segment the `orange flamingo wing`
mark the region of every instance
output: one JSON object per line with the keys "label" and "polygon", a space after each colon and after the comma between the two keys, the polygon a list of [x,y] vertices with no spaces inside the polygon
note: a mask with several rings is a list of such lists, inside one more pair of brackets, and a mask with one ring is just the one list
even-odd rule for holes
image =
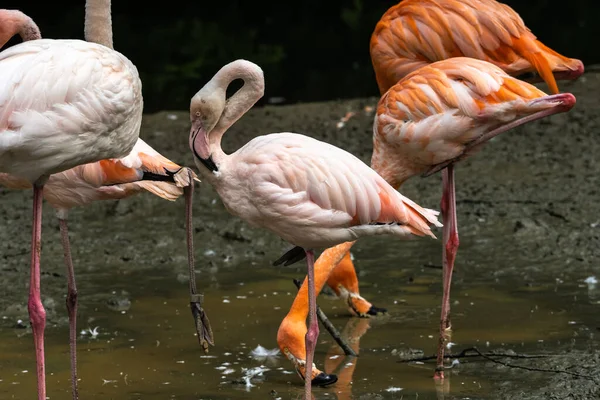
{"label": "orange flamingo wing", "polygon": [[104,186],[129,183],[144,180],[169,181],[173,181],[173,177],[182,167],[163,156],[156,151],[140,139],[139,139],[131,153],[127,156],[123,158],[102,160],[96,163],[87,164],[84,169],[83,176],[86,181],[97,186]]}

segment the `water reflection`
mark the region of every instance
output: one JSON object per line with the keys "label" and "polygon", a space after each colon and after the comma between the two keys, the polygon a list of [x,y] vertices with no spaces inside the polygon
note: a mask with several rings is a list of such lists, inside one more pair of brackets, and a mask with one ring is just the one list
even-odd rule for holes
{"label": "water reflection", "polygon": [[[169,268],[128,270],[126,276],[106,273],[81,274],[80,284],[83,308],[79,315],[80,334],[78,340],[82,399],[235,399],[302,399],[302,384],[289,360],[268,351],[277,348],[276,331],[295,294],[291,278],[299,278],[300,271],[256,267],[214,272],[220,286],[205,289],[205,305],[213,326],[216,342],[207,355],[203,354],[195,337],[188,306],[187,286]],[[462,360],[439,388],[432,379],[434,363],[398,363],[400,354],[434,354],[436,341],[439,277],[438,270],[390,269],[374,260],[368,267],[374,272],[366,281],[378,287],[365,286],[365,292],[378,303],[389,307],[389,316],[367,319],[351,318],[340,301],[321,296],[318,303],[360,356],[348,358],[322,328],[315,359],[327,373],[338,373],[339,381],[331,387],[314,389],[314,399],[393,399],[446,400],[458,398],[488,398],[493,382],[513,377],[507,369],[491,374],[474,360]],[[597,291],[584,282],[586,275],[574,281],[540,283],[534,288],[505,281],[490,283],[489,277],[470,274],[468,285],[459,276],[454,291],[453,317],[455,351],[477,345],[482,351],[502,347],[528,353],[564,351],[564,343],[573,348],[585,348],[598,339],[590,336],[597,323]],[[6,325],[0,332],[0,399],[28,399],[35,394],[35,368],[30,330]],[[48,397],[52,400],[70,397],[67,319],[52,321],[47,330]],[[128,308],[116,308],[106,298],[129,299]],[[391,275],[409,275],[415,279],[391,279]],[[516,383],[526,390],[528,382]],[[57,314],[67,312],[57,307]]]}
{"label": "water reflection", "polygon": [[[327,374],[338,374],[338,381],[335,386],[335,391],[337,400],[347,400],[352,399],[352,393],[353,375],[356,367],[361,357],[346,356],[342,350],[337,344],[333,344],[329,349],[325,357],[324,369]],[[356,354],[360,355],[360,339],[366,333],[370,326],[370,318],[350,318],[346,324],[341,334],[342,337],[348,344]]]}

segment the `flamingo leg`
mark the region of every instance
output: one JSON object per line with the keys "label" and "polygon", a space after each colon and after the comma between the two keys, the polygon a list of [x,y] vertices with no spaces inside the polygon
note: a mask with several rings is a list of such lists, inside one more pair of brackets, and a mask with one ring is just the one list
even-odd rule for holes
{"label": "flamingo leg", "polygon": [[63,248],[65,265],[67,269],[68,289],[66,303],[69,319],[69,333],[70,355],[71,368],[72,390],[72,395],[74,400],[78,400],[77,368],[76,349],[76,344],[77,332],[76,327],[77,305],[77,300],[78,294],[76,286],[74,271],[71,254],[70,243],[68,233],[67,219],[59,217],[59,223]]}
{"label": "flamingo leg", "polygon": [[33,216],[32,233],[30,287],[28,306],[29,316],[33,334],[36,356],[37,382],[38,400],[46,400],[45,370],[44,349],[44,333],[46,321],[46,312],[41,301],[40,284],[41,231],[43,192],[43,183],[36,182],[33,186]]}
{"label": "flamingo leg", "polygon": [[444,355],[444,350],[447,344],[450,340],[451,332],[451,326],[449,314],[450,310],[450,294],[452,274],[457,251],[459,246],[459,240],[457,226],[456,203],[454,173],[454,165],[450,165],[442,171],[443,192],[441,204],[441,209],[443,216],[443,262],[443,294],[440,323],[440,337],[438,346],[437,361],[435,376],[436,379],[444,379],[443,367]]}
{"label": "flamingo leg", "polygon": [[306,351],[305,394],[305,400],[309,400],[312,399],[311,385],[312,377],[312,370],[314,354],[315,349],[319,332],[319,328],[316,315],[316,297],[315,288],[314,265],[314,250],[305,250],[308,270],[307,276],[308,292],[308,303],[309,307],[308,320],[308,329],[305,337]]}

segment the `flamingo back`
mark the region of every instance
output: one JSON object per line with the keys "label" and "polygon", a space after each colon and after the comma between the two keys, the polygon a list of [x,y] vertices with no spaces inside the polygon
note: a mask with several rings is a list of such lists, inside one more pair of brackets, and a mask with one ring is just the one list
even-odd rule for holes
{"label": "flamingo back", "polygon": [[25,178],[32,182],[43,176],[102,159],[124,157],[131,151],[138,137],[142,114],[141,84],[136,67],[121,54],[100,45],[76,40],[54,40],[42,39],[18,44],[0,53],[0,170]]}
{"label": "flamingo back", "polygon": [[286,240],[304,248],[323,247],[354,239],[360,236],[388,233],[395,233],[399,236],[420,235],[433,235],[429,226],[438,224],[435,211],[422,208],[393,189],[374,171],[353,155],[329,144],[301,135],[290,133],[280,133],[257,137],[226,159],[219,167],[220,174],[216,188],[229,211],[243,218],[253,225],[270,229]]}
{"label": "flamingo back", "polygon": [[578,60],[565,57],[541,43],[525,25],[519,15],[511,7],[493,0],[404,0],[388,10],[379,21],[371,37],[370,50],[377,81],[382,94],[409,73],[427,64],[449,58],[465,56],[490,62],[498,66],[511,75],[517,76],[536,71],[546,82],[553,93],[558,93],[554,72],[559,78],[574,79],[583,73],[583,64]]}
{"label": "flamingo back", "polygon": [[508,123],[557,105],[550,97],[534,86],[510,76],[498,67],[484,61],[469,58],[457,57],[433,63],[409,74],[394,86],[379,100],[374,125],[374,149],[372,157],[372,167],[395,187],[399,187],[409,177],[422,173],[433,166],[458,157],[464,152],[467,145],[491,130]]}

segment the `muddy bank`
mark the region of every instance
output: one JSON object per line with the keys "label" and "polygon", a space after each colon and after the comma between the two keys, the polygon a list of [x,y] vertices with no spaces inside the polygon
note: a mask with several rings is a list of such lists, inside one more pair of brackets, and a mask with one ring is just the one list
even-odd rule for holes
{"label": "muddy bank", "polygon": [[[468,290],[475,282],[508,287],[521,293],[528,293],[566,282],[581,282],[588,276],[599,275],[600,237],[599,167],[600,73],[589,73],[576,82],[562,84],[561,89],[575,93],[577,104],[571,112],[530,124],[498,137],[480,153],[461,163],[456,169],[459,229],[461,241],[454,281],[455,286]],[[80,284],[80,316],[91,315],[90,304],[103,304],[106,310],[119,310],[138,297],[160,295],[165,290],[155,275],[166,271],[186,292],[187,286],[183,198],[171,204],[148,194],[117,202],[103,202],[71,211],[70,224],[74,263]],[[288,131],[307,134],[344,148],[368,163],[370,159],[373,115],[369,108],[376,104],[376,98],[276,107],[271,106],[252,110],[227,133],[223,144],[226,151],[232,151],[259,134]],[[260,272],[252,279],[260,280],[264,275],[282,273],[267,266],[290,246],[266,231],[256,230],[228,216],[212,188],[200,184],[195,193],[195,213],[197,266],[204,286],[218,291],[222,281],[214,278],[218,274],[235,274],[236,269],[256,267]],[[20,318],[28,325],[27,308],[31,193],[1,190],[0,195],[0,284],[3,294],[0,299],[0,330],[13,330]],[[494,382],[488,398],[570,399],[599,398],[598,383],[568,375],[514,370],[486,363]],[[43,225],[42,288],[50,328],[66,326],[67,320],[64,304],[66,285],[58,227],[50,206],[46,205]],[[356,246],[357,260],[373,260],[391,270],[397,265],[417,279],[425,274],[423,265],[440,265],[440,241],[422,240],[399,244],[390,240],[388,247],[374,255],[372,249],[384,239],[366,239]],[[163,112],[145,116],[141,137],[166,156],[184,165],[194,165],[188,147],[189,124],[187,112]],[[573,348],[558,345],[551,349],[557,356],[535,361],[535,365],[556,368],[573,365],[578,373],[598,376],[599,325],[586,327],[587,340]],[[441,180],[438,174],[426,179],[414,178],[401,191],[423,206],[439,209]],[[378,278],[367,269],[359,269],[362,284],[368,286]],[[140,271],[148,275],[133,289],[125,289],[128,275],[140,279]],[[431,293],[439,297],[440,287],[439,275],[434,274]],[[383,279],[379,284],[380,291],[394,291],[394,287]],[[340,128],[337,123],[349,112],[357,113]],[[299,265],[287,270],[301,276],[304,266]],[[464,368],[479,368],[481,364],[465,363]],[[531,382],[523,389],[523,380]],[[107,277],[114,277],[107,286]]]}

